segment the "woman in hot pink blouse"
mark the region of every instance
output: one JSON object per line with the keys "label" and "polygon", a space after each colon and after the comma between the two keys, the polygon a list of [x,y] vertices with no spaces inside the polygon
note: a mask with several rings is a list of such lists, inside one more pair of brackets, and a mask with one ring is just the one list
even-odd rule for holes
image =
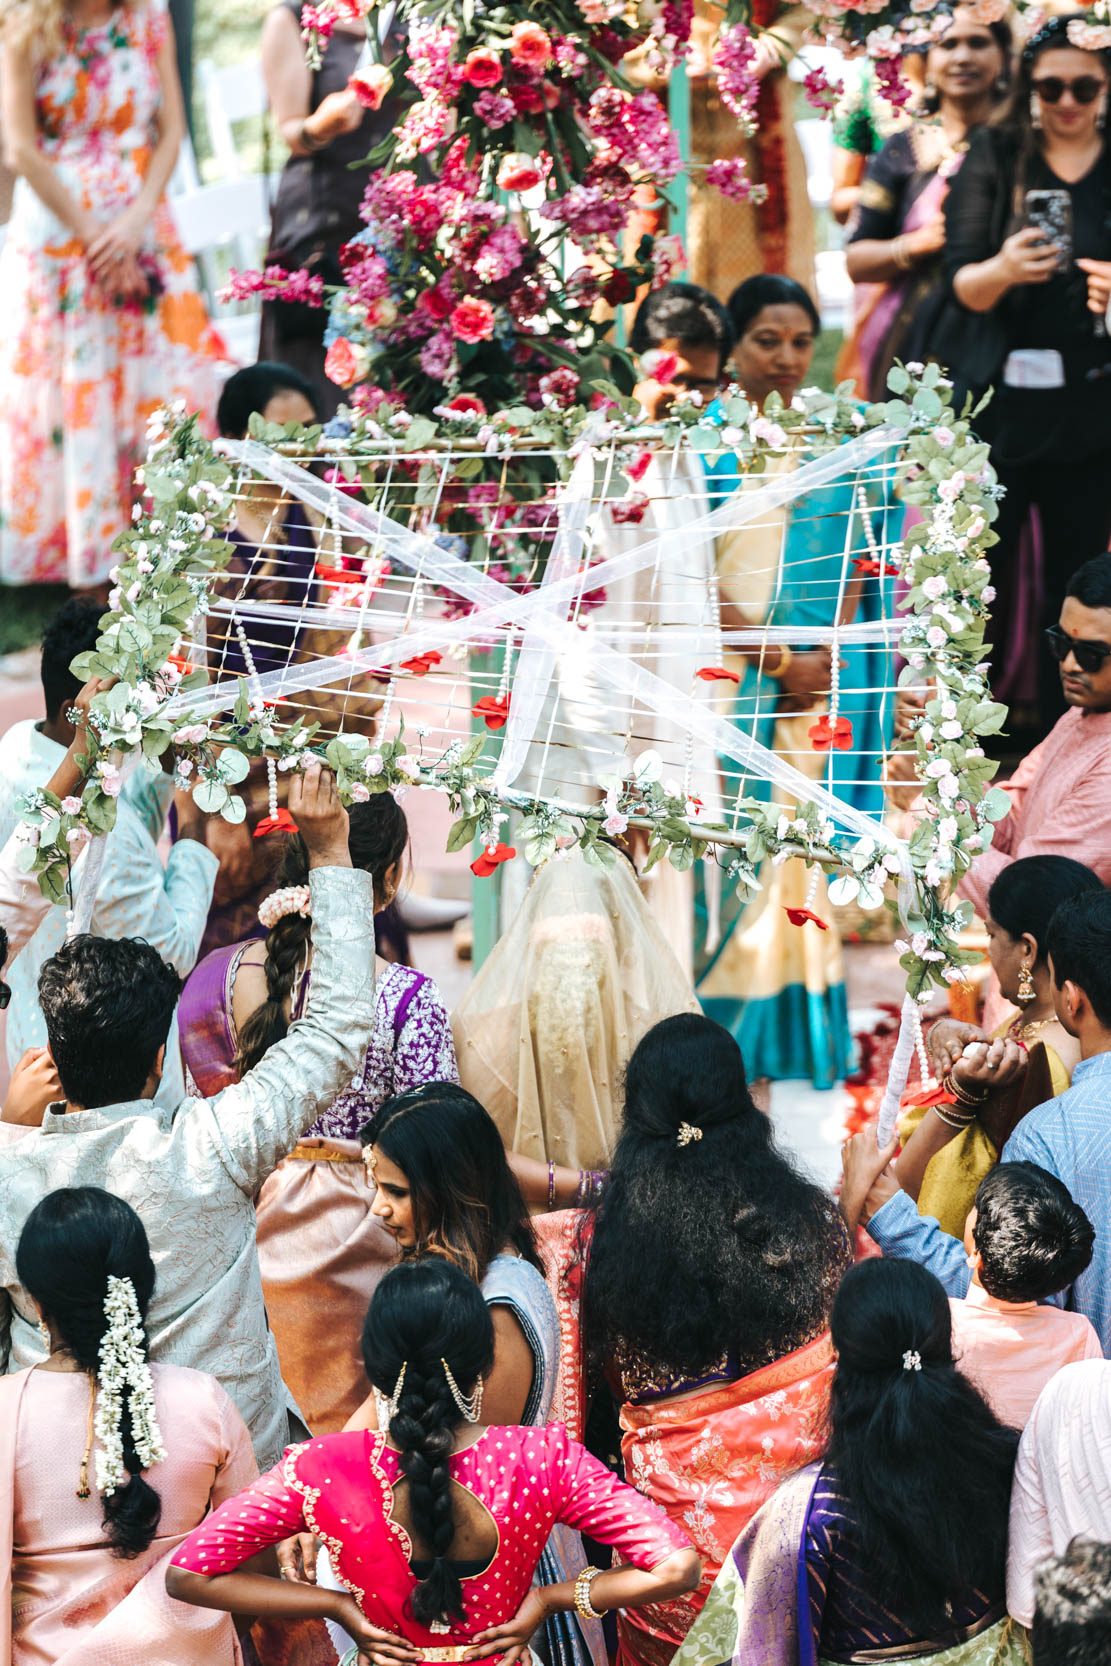
{"label": "woman in hot pink blouse", "polygon": [[[325,1618],[341,1651],[358,1649],[377,1666],[470,1661],[498,1655],[511,1666],[548,1614],[577,1608],[583,1614],[668,1601],[695,1586],[701,1573],[698,1555],[660,1510],[615,1477],[555,1424],[542,1429],[481,1426],[482,1383],[493,1359],[493,1329],[480,1289],[458,1269],[437,1258],[400,1264],[383,1279],[371,1305],[363,1335],[364,1361],[379,1402],[379,1433],[366,1430],[317,1438],[289,1450],[282,1463],[216,1512],[180,1546],[166,1577],[170,1595],[199,1605],[272,1618]],[[340,1592],[233,1571],[260,1550],[304,1529],[315,1533],[327,1548]],[[530,1588],[534,1572],[552,1527],[560,1521],[613,1548],[627,1565],[606,1573],[590,1569],[560,1585]]]}

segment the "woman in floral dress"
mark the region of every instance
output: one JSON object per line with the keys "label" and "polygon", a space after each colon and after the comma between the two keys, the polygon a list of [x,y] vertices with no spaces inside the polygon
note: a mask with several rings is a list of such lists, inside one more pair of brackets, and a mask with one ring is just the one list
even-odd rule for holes
{"label": "woman in floral dress", "polygon": [[172,31],[163,0],[139,0],[112,8],[106,0],[9,0],[5,6],[1,89],[6,161],[18,177],[0,271],[0,582],[62,581],[79,588],[102,584],[112,563],[111,545],[130,520],[134,470],[145,453],[145,427],[153,410],[181,398],[193,409],[212,410],[221,373],[222,345],[209,323],[163,195],[185,128]]}

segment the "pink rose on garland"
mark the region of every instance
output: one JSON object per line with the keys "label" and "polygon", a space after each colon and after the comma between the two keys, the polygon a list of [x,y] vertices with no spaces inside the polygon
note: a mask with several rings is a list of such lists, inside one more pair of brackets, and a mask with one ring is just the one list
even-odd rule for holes
{"label": "pink rose on garland", "polygon": [[351,75],[348,80],[348,89],[354,92],[360,104],[371,110],[379,110],[393,83],[392,71],[386,66],[381,64],[370,65],[365,72]]}
{"label": "pink rose on garland", "polygon": [[364,375],[369,361],[365,352],[354,345],[345,337],[338,337],[328,349],[325,361],[325,373],[331,381],[342,387],[349,387]]}
{"label": "pink rose on garland", "polygon": [[495,316],[493,307],[487,300],[476,297],[466,297],[454,307],[450,319],[451,328],[456,338],[468,344],[476,344],[481,341],[491,339],[494,332]]}
{"label": "pink rose on garland", "polygon": [[507,154],[503,159],[498,171],[497,180],[498,188],[510,192],[520,193],[530,191],[540,184],[543,177],[543,173],[539,161],[523,153],[516,152]]}
{"label": "pink rose on garland", "polygon": [[510,36],[509,49],[513,61],[517,66],[539,72],[546,68],[552,58],[552,41],[546,30],[535,22],[524,20],[514,26]]}
{"label": "pink rose on garland", "polygon": [[491,48],[474,48],[468,55],[465,61],[464,72],[466,81],[474,87],[487,88],[495,85],[502,80],[501,60],[499,54]]}

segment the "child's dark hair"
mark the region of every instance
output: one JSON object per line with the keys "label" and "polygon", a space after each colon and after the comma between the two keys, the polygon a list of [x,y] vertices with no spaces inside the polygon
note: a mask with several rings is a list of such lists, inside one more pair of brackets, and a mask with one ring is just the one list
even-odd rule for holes
{"label": "child's dark hair", "polygon": [[1070,1542],[1063,1554],[1041,1564],[1034,1576],[1036,1607],[1031,1636],[1035,1666],[1106,1666],[1111,1659],[1111,1545],[1079,1536]]}
{"label": "child's dark hair", "polygon": [[638,357],[670,340],[680,341],[686,347],[716,349],[719,359],[719,372],[723,370],[735,344],[734,332],[726,309],[710,292],[701,286],[684,282],[672,282],[650,293],[637,309],[630,336],[630,345]]}
{"label": "child's dark hair", "polygon": [[981,1258],[980,1280],[987,1293],[999,1300],[1011,1302],[1039,1301],[1068,1288],[1091,1262],[1095,1231],[1083,1208],[1074,1201],[1065,1185],[1047,1170],[1029,1161],[1000,1163],[981,1181],[975,1196],[976,1220],[972,1237]]}
{"label": "child's dark hair", "polygon": [[[267,934],[265,969],[268,999],[241,1025],[236,1065],[240,1078],[256,1065],[271,1046],[283,1038],[289,1028],[283,1005],[290,995],[309,940],[312,920],[295,912],[280,918]],[[387,873],[403,859],[409,834],[404,813],[390,792],[383,792],[366,801],[350,807],[348,843],[352,865],[372,874],[376,904],[382,905],[385,899],[384,884]],[[308,850],[300,835],[290,836],[275,881],[275,889],[307,884],[309,869]]]}
{"label": "child's dark hair", "polygon": [[[35,1206],[22,1229],[16,1253],[17,1277],[52,1325],[80,1371],[97,1376],[101,1343],[108,1326],[105,1311],[109,1277],[130,1279],[143,1322],[154,1290],[155,1271],[143,1222],[127,1202],[99,1188],[87,1186],[54,1190]],[[103,1526],[113,1554],[126,1560],[147,1551],[157,1533],[162,1509],[160,1496],[144,1477],[133,1434],[129,1395],[123,1394],[120,1425],[123,1461],[131,1479],[103,1499]]]}

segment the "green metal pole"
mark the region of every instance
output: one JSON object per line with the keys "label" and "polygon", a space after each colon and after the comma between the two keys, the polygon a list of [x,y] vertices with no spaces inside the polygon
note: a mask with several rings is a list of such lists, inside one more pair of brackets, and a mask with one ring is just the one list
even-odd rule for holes
{"label": "green metal pole", "polygon": [[671,69],[668,98],[670,123],[677,137],[681,162],[681,170],[672,187],[677,197],[677,204],[669,219],[669,231],[679,235],[685,250],[687,241],[690,168],[692,157],[690,89],[685,63],[679,62]]}
{"label": "green metal pole", "polygon": [[[476,972],[490,953],[499,935],[502,871],[500,865],[491,876],[485,878],[471,877],[473,942],[472,965]],[[504,661],[504,646],[499,645],[483,658],[486,666],[492,665],[499,677]],[[480,682],[472,677],[472,705],[489,690],[490,673],[487,669]],[[472,716],[472,733],[488,737],[489,733],[482,718]],[[476,859],[485,847],[477,839],[472,847]]]}

